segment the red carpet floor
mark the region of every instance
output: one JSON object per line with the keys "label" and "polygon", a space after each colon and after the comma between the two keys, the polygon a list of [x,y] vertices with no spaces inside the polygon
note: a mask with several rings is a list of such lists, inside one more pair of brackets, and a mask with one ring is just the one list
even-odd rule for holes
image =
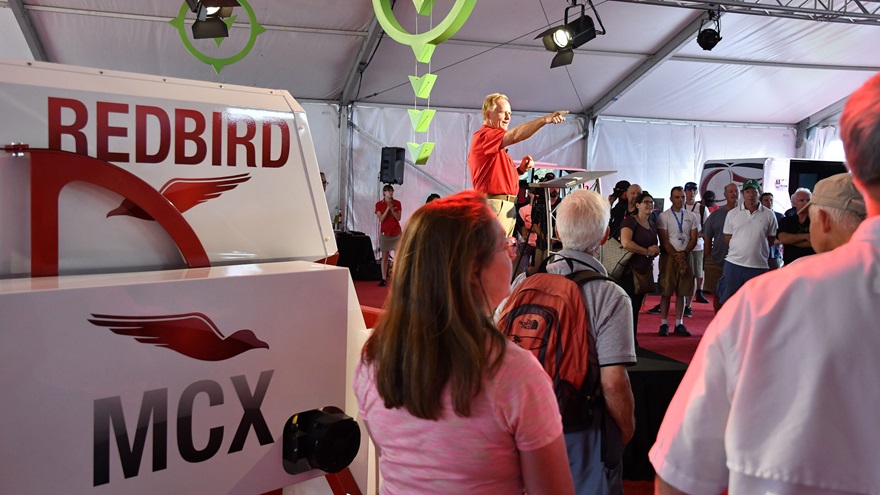
{"label": "red carpet floor", "polygon": [[[659,337],[658,332],[661,320],[660,315],[650,315],[644,312],[659,303],[659,296],[647,296],[639,318],[639,329],[638,338],[640,346],[657,353],[685,363],[689,363],[704,332],[709,323],[714,316],[711,303],[692,303],[693,317],[684,319],[684,324],[692,334],[691,338],[672,335],[665,337]],[[379,287],[377,281],[354,281],[355,289],[359,297],[360,305],[375,308],[381,309],[388,294],[390,287]],[[674,297],[670,309],[670,334],[674,326]],[[710,301],[713,296],[707,295]]]}
{"label": "red carpet floor", "polygon": [[706,328],[714,316],[714,312],[712,308],[712,295],[708,294],[706,296],[710,303],[692,303],[693,318],[684,318],[683,325],[692,333],[692,337],[683,337],[671,334],[675,325],[674,308],[675,298],[671,302],[669,311],[670,337],[659,337],[658,332],[661,320],[660,315],[650,315],[645,312],[660,302],[660,296],[648,296],[639,315],[639,325],[638,340],[640,346],[657,353],[685,363],[689,363]]}

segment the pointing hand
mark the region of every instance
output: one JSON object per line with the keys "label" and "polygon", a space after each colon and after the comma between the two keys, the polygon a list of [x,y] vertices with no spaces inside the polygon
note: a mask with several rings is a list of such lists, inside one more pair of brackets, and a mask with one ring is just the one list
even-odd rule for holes
{"label": "pointing hand", "polygon": [[556,111],[551,114],[546,115],[544,120],[545,124],[556,124],[566,121],[564,115],[570,112],[566,111]]}

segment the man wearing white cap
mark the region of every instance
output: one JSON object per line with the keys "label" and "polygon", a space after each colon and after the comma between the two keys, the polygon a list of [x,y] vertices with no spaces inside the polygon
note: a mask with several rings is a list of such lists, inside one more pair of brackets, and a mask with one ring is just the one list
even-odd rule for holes
{"label": "man wearing white cap", "polygon": [[[880,73],[869,80],[849,98],[840,120],[840,132],[853,185],[863,195],[866,217],[848,242],[833,250],[800,259],[791,266],[750,280],[728,301],[708,327],[669,408],[649,456],[656,471],[655,494],[706,493],[804,495],[876,494],[880,483],[880,428],[876,428],[880,397],[876,392],[880,366],[880,330],[880,145]],[[817,185],[809,209],[814,218],[827,206],[848,211],[858,210],[858,198],[841,194],[839,177],[832,177],[821,187]]]}

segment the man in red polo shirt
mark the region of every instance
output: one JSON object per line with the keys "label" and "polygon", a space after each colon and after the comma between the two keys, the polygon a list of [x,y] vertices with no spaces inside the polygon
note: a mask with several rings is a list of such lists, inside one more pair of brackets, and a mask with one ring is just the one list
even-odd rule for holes
{"label": "man in red polo shirt", "polygon": [[518,189],[518,177],[533,167],[533,159],[527,155],[517,168],[507,152],[506,148],[530,137],[547,124],[555,124],[563,122],[568,111],[556,111],[508,130],[511,116],[511,109],[507,96],[496,93],[487,96],[482,107],[483,125],[473,136],[468,161],[474,189],[487,195],[489,199],[489,205],[498,217],[508,236],[512,236],[516,221],[514,208]]}

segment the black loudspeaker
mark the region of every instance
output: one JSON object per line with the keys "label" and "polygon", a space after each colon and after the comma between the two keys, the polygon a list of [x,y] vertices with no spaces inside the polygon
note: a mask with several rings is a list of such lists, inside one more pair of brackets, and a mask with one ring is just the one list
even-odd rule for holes
{"label": "black loudspeaker", "polygon": [[386,184],[403,184],[405,160],[405,149],[397,147],[383,147],[381,159],[379,181]]}
{"label": "black loudspeaker", "polygon": [[337,266],[348,267],[354,271],[359,265],[372,262],[375,263],[375,258],[373,252],[373,245],[370,237],[362,234],[358,235],[350,232],[337,232],[336,235],[337,248],[339,253],[339,257],[337,261]]}

